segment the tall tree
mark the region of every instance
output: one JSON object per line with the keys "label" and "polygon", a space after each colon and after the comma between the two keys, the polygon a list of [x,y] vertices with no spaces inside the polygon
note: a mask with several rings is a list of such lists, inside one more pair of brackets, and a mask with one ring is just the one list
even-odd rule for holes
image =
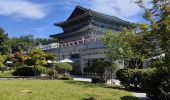
{"label": "tall tree", "polygon": [[9,46],[7,47],[10,48],[12,53],[24,51],[28,51],[33,48],[35,47],[34,44],[34,39],[32,35],[25,35],[27,36],[22,36],[18,38],[13,38],[7,39],[9,40],[5,43]]}
{"label": "tall tree", "polygon": [[5,35],[5,31],[1,28],[0,29],[0,54],[4,55],[5,53],[6,55],[8,50],[6,49],[8,49],[7,46],[6,44],[5,46],[5,42],[6,42],[8,38],[6,33]]}
{"label": "tall tree", "polygon": [[170,63],[170,1],[168,0],[153,0],[150,2],[151,6],[152,7],[149,7],[145,6],[145,4],[143,0],[138,0],[137,3],[139,6],[145,10],[144,17],[149,23],[150,21],[150,28],[151,34],[154,38],[156,42],[160,46],[161,50],[165,53],[165,62],[169,67]]}
{"label": "tall tree", "polygon": [[113,60],[111,61],[123,61],[123,59],[126,63],[125,62],[125,67],[136,68],[138,68],[142,66],[142,60],[144,60],[151,57],[152,55],[154,55],[149,52],[151,51],[153,46],[152,46],[150,42],[149,43],[146,36],[147,30],[143,32],[139,31],[142,29],[147,29],[147,25],[143,24],[137,24],[133,26],[135,27],[128,28],[130,29],[125,28],[121,29],[123,30],[119,32],[114,32],[110,31],[105,33],[101,38],[104,43],[106,46],[108,51],[107,56]]}

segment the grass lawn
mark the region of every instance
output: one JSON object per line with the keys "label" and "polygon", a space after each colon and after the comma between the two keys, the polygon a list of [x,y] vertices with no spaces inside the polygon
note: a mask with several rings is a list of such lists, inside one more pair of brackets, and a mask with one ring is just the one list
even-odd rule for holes
{"label": "grass lawn", "polygon": [[113,87],[106,86],[106,85],[99,84],[95,84],[84,82],[69,81],[57,80],[0,80],[0,100],[137,100],[136,98],[132,96],[132,94],[122,90],[113,89]]}

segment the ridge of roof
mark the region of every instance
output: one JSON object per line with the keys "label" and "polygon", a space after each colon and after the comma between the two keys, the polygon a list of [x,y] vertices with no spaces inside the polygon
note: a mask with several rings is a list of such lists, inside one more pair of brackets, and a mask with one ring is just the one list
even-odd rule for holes
{"label": "ridge of roof", "polygon": [[[65,23],[66,21],[69,21],[73,19],[69,19],[70,17],[76,9],[80,9],[86,12],[88,11],[89,13],[94,13],[94,14],[97,14],[110,19],[113,19],[117,21],[120,21],[120,22],[125,22],[125,23],[132,24],[131,22],[126,21],[115,16],[110,15],[102,13],[92,10],[90,8],[88,9],[79,5],[77,5],[71,14],[67,19],[66,21],[59,22],[54,24],[55,26],[59,24],[62,24]],[[69,19],[69,20],[68,19]]]}

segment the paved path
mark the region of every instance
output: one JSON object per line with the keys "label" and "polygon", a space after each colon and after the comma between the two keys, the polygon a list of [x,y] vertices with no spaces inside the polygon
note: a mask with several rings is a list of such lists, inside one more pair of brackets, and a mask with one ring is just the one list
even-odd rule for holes
{"label": "paved path", "polygon": [[91,82],[92,81],[91,78],[86,78],[79,76],[73,76],[73,80],[78,81]]}
{"label": "paved path", "polygon": [[[115,85],[120,85],[120,81],[116,79],[114,79],[112,80]],[[108,79],[107,84],[111,84],[111,80],[109,80]]]}
{"label": "paved path", "polygon": [[146,97],[146,93],[142,93],[130,92],[136,97],[140,99],[138,100],[150,100],[148,99],[150,98]]}

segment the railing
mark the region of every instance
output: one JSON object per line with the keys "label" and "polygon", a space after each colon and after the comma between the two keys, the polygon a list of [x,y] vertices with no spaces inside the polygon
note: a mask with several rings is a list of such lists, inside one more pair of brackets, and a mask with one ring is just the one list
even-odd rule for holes
{"label": "railing", "polygon": [[89,78],[96,77],[101,77],[102,75],[97,73],[91,72],[86,72],[85,70],[84,75],[86,77],[91,77]]}
{"label": "railing", "polygon": [[59,47],[61,47],[73,45],[81,44],[90,42],[97,41],[97,38],[96,37],[88,38],[86,39],[82,37],[82,39],[78,40],[72,41],[65,43],[60,44]]}
{"label": "railing", "polygon": [[55,49],[60,47],[71,46],[72,46],[85,43],[97,41],[97,38],[95,37],[87,38],[83,38],[82,36],[82,39],[68,42],[60,44],[52,45],[46,45],[48,46],[43,48],[42,46],[43,51],[44,50]]}

